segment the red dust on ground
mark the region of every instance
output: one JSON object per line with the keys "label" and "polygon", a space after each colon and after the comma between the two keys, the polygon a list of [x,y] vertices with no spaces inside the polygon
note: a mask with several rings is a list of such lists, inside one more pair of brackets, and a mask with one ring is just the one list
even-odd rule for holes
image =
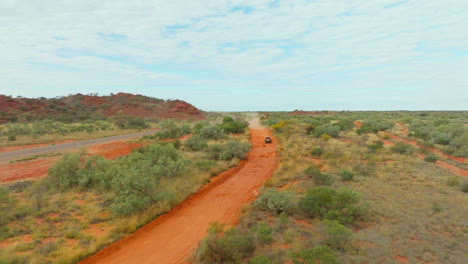
{"label": "red dust on ground", "polygon": [[400,263],[408,263],[408,259],[405,257],[398,255],[394,258]]}
{"label": "red dust on ground", "polygon": [[55,161],[56,161],[61,157],[50,157],[48,158],[42,158],[35,160],[27,162],[22,162],[3,164],[0,165],[0,169],[1,173],[0,178],[0,182],[8,182],[28,179],[42,177],[47,175],[49,169]]}
{"label": "red dust on ground", "polygon": [[143,144],[142,143],[138,143],[121,141],[114,141],[114,142],[103,144],[90,146],[88,149],[88,153],[91,155],[99,155],[104,157],[107,159],[114,159],[118,157],[127,155],[131,153],[133,149],[138,148],[143,146]]}

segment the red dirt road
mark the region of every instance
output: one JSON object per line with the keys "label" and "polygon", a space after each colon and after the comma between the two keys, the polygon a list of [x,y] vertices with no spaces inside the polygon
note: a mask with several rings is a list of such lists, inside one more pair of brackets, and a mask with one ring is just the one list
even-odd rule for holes
{"label": "red dirt road", "polygon": [[276,153],[275,143],[271,144],[264,144],[264,137],[272,133],[266,129],[250,129],[251,140],[253,147],[246,160],[242,162],[239,166],[219,175],[198,192],[187,199],[168,213],[156,219],[140,229],[135,233],[107,247],[80,263],[84,264],[97,263],[104,264],[108,263],[117,264],[137,263],[142,264],[156,263],[160,264],[171,263],[184,263],[191,255],[193,250],[207,233],[210,223],[216,222],[234,224],[240,216],[242,206],[253,200],[259,187],[272,175],[278,164]]}

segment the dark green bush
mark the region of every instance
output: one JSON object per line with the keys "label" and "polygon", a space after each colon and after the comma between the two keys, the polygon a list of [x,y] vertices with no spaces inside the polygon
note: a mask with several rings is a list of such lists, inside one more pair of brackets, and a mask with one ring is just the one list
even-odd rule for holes
{"label": "dark green bush", "polygon": [[223,139],[227,137],[226,134],[223,129],[219,126],[212,125],[208,125],[199,129],[199,130],[196,134],[200,136],[200,137],[208,140],[212,139],[214,140]]}
{"label": "dark green bush", "polygon": [[250,264],[271,264],[273,263],[271,259],[264,255],[258,255],[256,256],[250,260]]}
{"label": "dark green bush", "polygon": [[352,130],[355,126],[354,121],[350,119],[341,119],[337,124],[340,128],[341,132],[342,131]]}
{"label": "dark green bush", "polygon": [[226,133],[231,134],[240,134],[244,133],[245,129],[248,125],[248,123],[247,122],[243,122],[238,120],[235,120],[231,117],[227,116],[223,118],[223,123],[222,121],[221,127]]}
{"label": "dark green bush", "polygon": [[432,155],[428,155],[428,156],[424,158],[424,161],[434,163],[437,161],[437,157]]}
{"label": "dark green bush", "polygon": [[340,176],[343,181],[349,181],[353,180],[354,176],[354,173],[353,173],[349,171],[343,170],[342,172],[341,170]]}
{"label": "dark green bush", "polygon": [[316,184],[321,185],[330,185],[333,183],[333,179],[331,175],[326,174],[322,173],[319,169],[316,168],[316,166],[310,166],[304,170],[304,174],[309,177],[313,179]]}
{"label": "dark green bush", "polygon": [[358,193],[345,189],[339,191],[326,187],[318,187],[309,190],[304,197],[300,200],[298,205],[300,209],[310,217],[321,217],[327,219],[336,220],[342,223],[350,223],[357,217],[363,214],[363,208],[360,204],[360,198]]}
{"label": "dark green bush", "polygon": [[202,240],[198,249],[196,259],[202,263],[231,263],[236,264],[241,262],[245,258],[251,256],[255,249],[253,238],[247,234],[243,234],[233,227],[222,234],[222,228],[215,225],[214,227],[210,228],[209,233],[206,238]]}
{"label": "dark green bush", "polygon": [[230,160],[236,157],[240,159],[245,159],[249,150],[250,150],[251,144],[247,142],[241,142],[237,140],[232,140],[224,144],[215,144],[211,145],[207,148],[207,152],[210,158],[217,160]]}
{"label": "dark green bush", "polygon": [[380,131],[384,131],[389,129],[393,127],[393,122],[387,120],[377,119],[368,119],[370,120],[366,120],[362,121],[362,126],[358,129],[355,131],[359,134],[372,133],[377,133]]}
{"label": "dark green bush", "polygon": [[325,134],[329,135],[333,137],[338,137],[341,130],[339,126],[335,124],[324,124],[317,127],[313,130],[313,136],[318,138]]}
{"label": "dark green bush", "polygon": [[461,191],[466,192],[464,193],[468,193],[468,180],[465,180],[461,185],[460,187]]}
{"label": "dark green bush", "polygon": [[377,140],[373,142],[373,144],[367,146],[368,150],[374,152],[380,149],[383,149],[384,144],[383,141]]}
{"label": "dark green bush", "polygon": [[316,157],[320,157],[324,152],[322,148],[314,148],[313,150],[312,148],[311,155]]}
{"label": "dark green bush", "polygon": [[396,153],[403,154],[412,154],[413,152],[413,148],[411,145],[401,142],[397,142],[395,145],[390,148],[390,150]]}
{"label": "dark green bush", "polygon": [[254,240],[256,245],[268,245],[272,243],[274,239],[273,238],[273,228],[272,228],[266,224],[261,222],[259,222],[254,229]]}
{"label": "dark green bush", "polygon": [[318,263],[323,264],[339,264],[338,260],[336,259],[335,254],[328,246],[319,246],[317,247],[303,250],[300,254],[300,258],[297,259],[293,262],[296,264],[302,263],[307,264],[314,264]]}
{"label": "dark green bush", "polygon": [[188,148],[194,151],[199,151],[204,149],[208,147],[207,140],[198,135],[196,135],[191,137],[186,140],[184,145]]}
{"label": "dark green bush", "polygon": [[283,212],[288,214],[292,213],[294,207],[294,203],[295,197],[293,193],[288,191],[279,191],[274,188],[267,188],[262,192],[254,202],[255,206],[262,210],[264,210],[277,215]]}
{"label": "dark green bush", "polygon": [[344,226],[337,221],[327,219],[323,221],[324,228],[323,233],[326,243],[332,248],[340,250],[343,250],[346,245],[349,241],[353,233],[352,230]]}

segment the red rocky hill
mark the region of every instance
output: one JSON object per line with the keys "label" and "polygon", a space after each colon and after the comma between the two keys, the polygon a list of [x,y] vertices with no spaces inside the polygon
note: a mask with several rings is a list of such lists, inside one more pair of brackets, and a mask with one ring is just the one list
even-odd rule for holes
{"label": "red rocky hill", "polygon": [[149,97],[141,95],[136,95],[125,93],[119,93],[108,96],[86,95],[78,94],[65,97],[47,98],[42,97],[35,99],[19,97],[15,98],[7,96],[0,95],[0,123],[32,121],[43,119],[50,119],[64,121],[77,121],[92,118],[116,116],[120,115],[152,118],[161,119],[170,119],[174,118],[183,119],[204,119],[203,112],[187,102],[179,100],[166,100]]}

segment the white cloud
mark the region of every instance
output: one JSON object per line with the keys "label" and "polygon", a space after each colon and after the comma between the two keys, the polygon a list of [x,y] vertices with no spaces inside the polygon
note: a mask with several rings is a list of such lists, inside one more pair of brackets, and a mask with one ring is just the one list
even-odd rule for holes
{"label": "white cloud", "polygon": [[[108,91],[123,89],[148,92],[155,96],[162,92],[179,96],[190,96],[204,109],[221,109],[222,104],[231,111],[239,105],[228,96],[222,96],[231,89],[239,89],[239,101],[243,91],[254,88],[274,90],[279,96],[270,98],[279,105],[279,100],[289,100],[292,109],[297,102],[304,108],[315,98],[303,98],[323,94],[325,102],[343,103],[343,108],[360,107],[360,99],[353,94],[363,90],[373,94],[373,100],[381,101],[399,97],[388,92],[396,86],[405,88],[409,98],[428,105],[439,100],[441,92],[447,108],[456,107],[465,110],[468,97],[468,84],[464,75],[468,69],[468,58],[451,54],[453,50],[468,50],[468,2],[454,0],[440,1],[349,0],[345,1],[221,1],[217,0],[193,1],[176,0],[102,1],[24,1],[0,0],[0,94],[12,91],[25,96],[38,96],[37,88],[49,88],[50,93],[62,94],[66,91],[78,91],[84,87],[89,90]],[[217,100],[221,102],[219,107],[210,107],[211,100],[204,99],[186,87],[204,88],[216,94]],[[235,7],[251,6],[251,12],[231,11]],[[417,96],[421,90],[431,91],[422,96]],[[354,100],[340,100],[352,96]]]}

